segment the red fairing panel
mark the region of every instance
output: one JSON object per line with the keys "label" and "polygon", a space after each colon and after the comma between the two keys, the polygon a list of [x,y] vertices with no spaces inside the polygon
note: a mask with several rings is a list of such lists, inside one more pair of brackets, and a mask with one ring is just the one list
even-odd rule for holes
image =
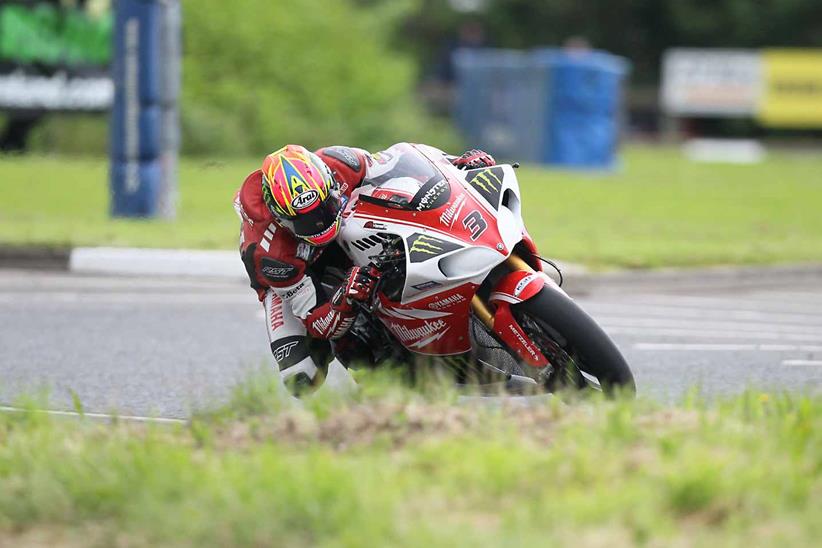
{"label": "red fairing panel", "polygon": [[522,240],[521,242],[529,252],[530,256],[523,257],[530,266],[538,271],[543,271],[543,265],[541,260],[537,257],[539,254],[535,243],[527,231],[523,230]]}
{"label": "red fairing panel", "polygon": [[513,349],[522,360],[531,365],[537,367],[544,367],[550,363],[537,346],[532,342],[530,338],[521,328],[514,317],[510,309],[510,304],[506,302],[498,302],[496,311],[494,317],[494,323],[493,327],[494,331],[506,344],[509,348]]}
{"label": "red fairing panel", "polygon": [[380,294],[380,305],[376,311],[378,317],[400,343],[412,352],[428,355],[450,355],[464,353],[470,351],[471,345],[469,333],[470,303],[478,286],[474,284],[465,284],[451,290],[404,305],[389,300]]}
{"label": "red fairing panel", "polygon": [[550,279],[546,275],[537,272],[515,271],[506,275],[500,280],[489,298],[489,302],[495,304],[503,302],[514,304],[527,300],[539,293]]}
{"label": "red fairing panel", "polygon": [[[357,202],[355,217],[419,227],[431,232],[435,232],[461,240],[467,244],[484,246],[506,255],[508,250],[497,246],[503,242],[496,224],[496,213],[483,203],[472,196],[462,185],[449,181],[451,192],[449,201],[441,207],[428,211],[412,211],[400,209],[389,209],[380,205],[364,202]],[[377,197],[382,197],[379,190],[373,194]],[[482,230],[478,232],[478,226],[483,226]]]}
{"label": "red fairing panel", "polygon": [[548,361],[539,349],[524,332],[515,319],[510,309],[510,305],[522,302],[531,298],[540,292],[551,279],[541,273],[531,273],[524,271],[515,271],[506,275],[500,280],[489,298],[489,302],[497,307],[494,317],[494,331],[508,346],[514,350],[521,359],[533,366],[542,367],[548,365]]}

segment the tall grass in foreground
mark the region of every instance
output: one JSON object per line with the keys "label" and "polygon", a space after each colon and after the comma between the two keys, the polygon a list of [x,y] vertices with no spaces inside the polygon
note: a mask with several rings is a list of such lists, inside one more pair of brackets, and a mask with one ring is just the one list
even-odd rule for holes
{"label": "tall grass in foreground", "polygon": [[586,399],[566,406],[557,399],[532,407],[459,405],[452,394],[442,390],[409,391],[379,375],[360,379],[363,390],[351,400],[318,399],[299,406],[286,405],[272,386],[260,380],[239,387],[231,404],[178,427],[112,424],[54,419],[34,412],[0,415],[0,545],[138,546],[145,545],[235,546],[526,545],[623,546],[627,545],[808,546],[822,536],[822,396],[750,393],[710,404],[695,397],[675,408],[644,401]]}

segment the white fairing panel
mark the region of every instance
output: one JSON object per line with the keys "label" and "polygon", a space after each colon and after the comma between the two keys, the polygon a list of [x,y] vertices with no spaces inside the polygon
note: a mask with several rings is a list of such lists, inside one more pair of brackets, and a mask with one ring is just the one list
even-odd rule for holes
{"label": "white fairing panel", "polygon": [[[343,248],[356,265],[367,265],[382,249],[382,238],[401,237],[405,245],[406,279],[401,301],[405,304],[468,283],[479,285],[493,268],[505,260],[522,237],[524,229],[520,208],[520,193],[516,176],[511,165],[499,165],[502,175],[497,204],[490,204],[476,188],[465,179],[471,172],[462,171],[451,165],[442,151],[428,146],[401,143],[375,155],[376,161],[369,166],[364,184],[355,190],[344,214],[340,242]],[[487,234],[494,234],[493,239],[481,238],[473,241],[461,227],[468,211],[463,202],[474,202],[488,226]],[[431,186],[439,177],[451,185],[450,200],[432,208],[425,207],[426,196],[420,198],[419,193],[431,195]],[[409,207],[401,211],[390,208],[357,208],[358,198],[364,194],[384,200],[409,202]],[[473,200],[461,198],[456,185],[467,191]]]}

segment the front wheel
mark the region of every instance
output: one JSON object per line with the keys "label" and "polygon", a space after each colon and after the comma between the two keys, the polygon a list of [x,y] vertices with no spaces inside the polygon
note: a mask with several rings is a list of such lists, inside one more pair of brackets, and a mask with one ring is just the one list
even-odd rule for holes
{"label": "front wheel", "polygon": [[544,380],[547,387],[552,390],[570,383],[580,387],[587,384],[578,371],[595,378],[605,393],[622,392],[635,394],[635,381],[628,365],[615,344],[595,321],[578,305],[560,290],[545,286],[539,294],[524,302],[511,306],[514,316],[526,332],[539,347],[552,364],[551,374]]}

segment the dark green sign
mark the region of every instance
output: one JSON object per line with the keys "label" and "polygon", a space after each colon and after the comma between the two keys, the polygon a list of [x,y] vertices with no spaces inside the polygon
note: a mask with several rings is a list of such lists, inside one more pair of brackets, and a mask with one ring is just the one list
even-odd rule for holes
{"label": "dark green sign", "polygon": [[98,15],[93,15],[82,9],[60,7],[50,2],[37,3],[30,5],[0,2],[0,61],[17,64],[36,64],[71,67],[80,66],[107,66],[111,59],[112,15],[109,9]]}

